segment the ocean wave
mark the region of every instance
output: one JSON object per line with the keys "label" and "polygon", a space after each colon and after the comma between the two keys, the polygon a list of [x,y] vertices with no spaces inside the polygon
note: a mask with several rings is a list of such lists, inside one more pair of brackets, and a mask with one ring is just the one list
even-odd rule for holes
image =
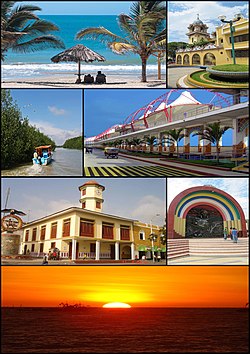
{"label": "ocean wave", "polygon": [[[16,63],[14,64],[2,64],[2,77],[5,79],[19,78],[48,75],[49,74],[57,74],[77,73],[77,63],[62,63],[56,64],[52,63],[44,64],[31,63],[27,64],[21,63]],[[96,64],[81,64],[81,72],[84,73],[96,74],[99,70],[110,73],[116,73],[133,74],[141,72],[141,65],[116,64],[108,65],[98,63]],[[147,64],[147,73],[157,72],[157,65],[153,64]],[[166,65],[162,64],[162,70],[164,71]]]}

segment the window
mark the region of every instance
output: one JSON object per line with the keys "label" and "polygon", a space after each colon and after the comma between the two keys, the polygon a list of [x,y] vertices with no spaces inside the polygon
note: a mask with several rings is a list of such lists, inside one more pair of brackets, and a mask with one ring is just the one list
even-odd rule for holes
{"label": "window", "polygon": [[38,228],[34,228],[32,231],[32,241],[36,241],[37,229]]}
{"label": "window", "polygon": [[25,235],[25,242],[28,242],[29,240],[29,230],[26,230]]}
{"label": "window", "polygon": [[70,220],[71,222],[70,218],[68,219],[63,220],[63,237],[71,236],[70,235]]}
{"label": "window", "polygon": [[31,252],[34,252],[35,250],[35,244],[32,244],[31,247]]}
{"label": "window", "polygon": [[41,233],[40,240],[45,240],[46,229],[46,225],[45,225],[41,227]]}
{"label": "window", "polygon": [[94,237],[94,221],[92,220],[81,219],[80,222],[80,236],[90,237]]}
{"label": "window", "polygon": [[86,202],[84,202],[83,201],[82,206],[83,209],[86,208]]}
{"label": "window", "polygon": [[82,196],[86,195],[86,189],[83,189],[82,192]]}
{"label": "window", "polygon": [[51,234],[50,238],[56,238],[57,230],[57,222],[53,223],[51,225]]}
{"label": "window", "polygon": [[223,39],[220,39],[220,43],[223,43]]}
{"label": "window", "polygon": [[[236,48],[235,53],[235,57],[241,58],[240,57],[248,58],[249,54],[249,53],[248,49],[238,50]],[[231,52],[231,58],[232,56],[232,50]]]}
{"label": "window", "polygon": [[102,226],[102,238],[107,239],[113,239],[113,229],[114,225],[112,224],[107,223],[103,223]]}
{"label": "window", "polygon": [[[244,34],[242,35],[234,36],[234,41],[235,43],[240,42],[248,41],[248,35],[250,34]],[[231,42],[231,36],[230,38],[230,44]]]}
{"label": "window", "polygon": [[141,240],[145,240],[145,232],[144,231],[140,231],[139,234],[139,239]]}
{"label": "window", "polygon": [[96,208],[101,209],[101,203],[98,201],[96,201]]}
{"label": "window", "polygon": [[123,240],[130,240],[130,228],[129,226],[125,226],[121,225],[120,228],[120,239]]}
{"label": "window", "polygon": [[51,247],[52,249],[56,247],[56,242],[51,242]]}

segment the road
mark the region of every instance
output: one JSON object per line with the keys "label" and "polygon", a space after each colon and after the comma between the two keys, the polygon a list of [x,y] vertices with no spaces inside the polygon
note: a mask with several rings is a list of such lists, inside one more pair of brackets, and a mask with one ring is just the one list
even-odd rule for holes
{"label": "road", "polygon": [[89,153],[84,155],[84,175],[87,177],[103,176],[101,177],[172,177],[201,176],[234,176],[239,175],[243,178],[244,174],[225,170],[217,170],[213,167],[189,165],[168,161],[166,159],[158,158],[134,157],[128,157],[120,153],[118,159],[107,159],[104,155],[103,151],[98,149],[94,149],[92,154]]}

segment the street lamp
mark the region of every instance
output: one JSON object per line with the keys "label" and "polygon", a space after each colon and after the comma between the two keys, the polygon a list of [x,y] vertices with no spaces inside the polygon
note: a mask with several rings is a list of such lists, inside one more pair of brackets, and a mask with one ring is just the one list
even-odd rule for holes
{"label": "street lamp", "polygon": [[157,239],[158,236],[154,233],[153,234],[152,220],[155,216],[156,217],[160,216],[160,214],[156,214],[150,221],[150,233],[149,238],[151,242],[152,252],[153,263],[155,261],[154,258],[154,243]]}
{"label": "street lamp", "polygon": [[233,33],[235,32],[235,28],[233,27],[233,23],[241,19],[241,15],[239,14],[237,14],[233,20],[226,21],[226,16],[222,15],[218,16],[218,18],[221,22],[225,23],[229,23],[230,25],[230,33],[232,48],[233,65],[234,64],[236,64],[235,52],[234,45],[234,38]]}

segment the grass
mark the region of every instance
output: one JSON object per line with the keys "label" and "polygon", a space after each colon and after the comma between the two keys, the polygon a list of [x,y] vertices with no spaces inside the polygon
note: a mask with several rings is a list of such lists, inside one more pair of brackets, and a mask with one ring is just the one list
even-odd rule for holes
{"label": "grass", "polygon": [[154,153],[156,154],[150,153],[141,152],[125,151],[120,151],[123,153],[130,155],[147,158],[148,157],[162,158],[166,158],[169,161],[184,162],[188,164],[194,164],[199,165],[212,166],[230,168],[230,169],[236,166],[234,162],[229,162],[225,163],[219,162],[219,164],[217,164],[216,160],[190,160],[179,158],[170,158],[166,155],[164,154],[165,155]]}
{"label": "grass", "polygon": [[238,64],[228,64],[224,65],[220,65],[214,66],[211,68],[214,70],[222,71],[235,72],[247,72],[249,71],[249,67],[248,65]]}
{"label": "grass", "polygon": [[219,164],[218,165],[216,160],[190,160],[179,158],[171,158],[170,161],[182,162],[199,165],[213,166],[220,167],[231,168],[235,167],[235,163],[233,162],[229,162],[225,163],[219,162]]}
{"label": "grass", "polygon": [[212,78],[212,75],[204,71],[202,72],[196,72],[191,74],[191,78],[201,83],[208,84],[208,82],[203,80],[200,76],[203,75],[204,79],[208,80],[212,83],[220,85],[220,84],[224,85],[228,83],[229,84],[247,84],[248,86],[248,81],[239,80],[237,81],[231,81],[227,80],[227,81],[215,79]]}

